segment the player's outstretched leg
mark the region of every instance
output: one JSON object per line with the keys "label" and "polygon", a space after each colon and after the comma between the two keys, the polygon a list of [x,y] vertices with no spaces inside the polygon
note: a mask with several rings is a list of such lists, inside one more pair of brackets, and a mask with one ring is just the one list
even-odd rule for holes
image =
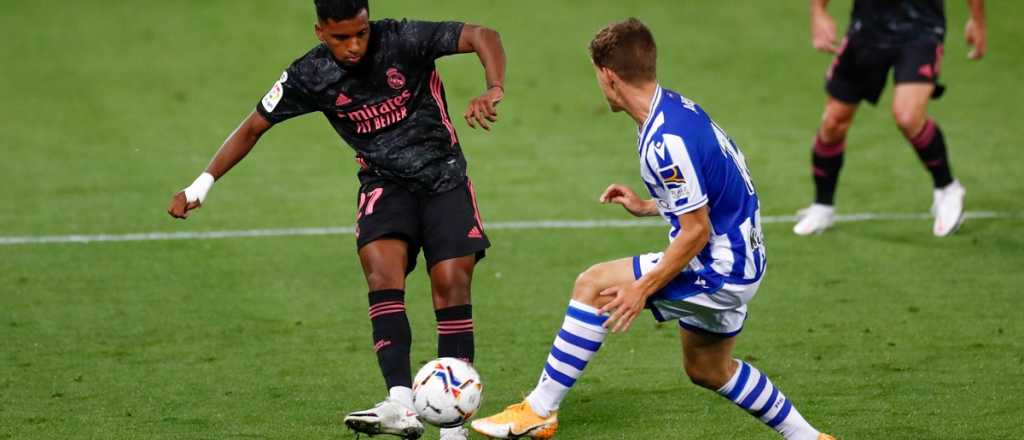
{"label": "player's outstretched leg", "polygon": [[409,439],[419,438],[423,432],[423,427],[412,405],[411,378],[409,359],[409,352],[411,344],[411,332],[405,311],[404,292],[396,289],[373,291],[369,296],[370,305],[369,314],[373,326],[374,346],[382,373],[389,391],[389,397],[372,408],[351,413],[345,417],[344,421],[347,426],[355,431],[372,435],[383,434],[390,434]]}
{"label": "player's outstretched leg", "polygon": [[407,244],[399,240],[382,240],[369,243],[360,249],[360,257],[370,290],[369,297],[369,316],[373,329],[373,340],[379,366],[389,391],[388,398],[369,409],[348,414],[344,420],[345,424],[355,431],[371,435],[390,434],[409,439],[420,438],[424,429],[418,419],[412,403],[411,376],[409,356],[411,345],[411,331],[405,308],[404,295],[404,280],[407,261]]}
{"label": "player's outstretched leg", "polygon": [[[475,357],[474,340],[474,325],[470,300],[472,274],[476,263],[476,257],[472,255],[437,262],[430,270],[433,300],[437,322],[437,357],[453,357],[472,363]],[[466,440],[470,434],[464,426],[440,429],[440,440]]]}
{"label": "player's outstretched leg", "polygon": [[574,299],[570,301],[562,326],[555,339],[537,385],[524,401],[510,406],[496,415],[474,421],[471,426],[477,431],[492,438],[505,439],[526,437],[533,439],[549,439],[553,437],[558,427],[557,413],[560,403],[579,378],[588,363],[600,348],[607,333],[602,324],[607,318],[597,314],[597,308]]}
{"label": "player's outstretched leg", "polygon": [[837,187],[839,175],[843,164],[845,149],[845,138],[858,106],[829,98],[820,128],[813,142],[812,155],[812,175],[815,186],[815,201],[809,207],[798,211],[798,220],[792,231],[798,235],[820,234],[832,226],[834,222],[834,195]]}
{"label": "player's outstretched leg", "polygon": [[789,399],[769,380],[767,376],[746,362],[732,358],[732,349],[735,343],[735,337],[725,337],[703,333],[681,328],[684,356],[684,366],[687,376],[697,385],[715,391],[775,430],[787,440],[834,440],[831,436],[819,432],[804,419]]}
{"label": "player's outstretched leg", "polygon": [[569,304],[560,330],[557,334],[537,385],[524,401],[510,406],[498,414],[473,421],[472,428],[488,437],[501,439],[516,438],[548,439],[554,436],[558,426],[557,413],[561,402],[580,377],[585,368],[604,342],[607,332],[603,325],[608,317],[597,314],[599,308],[610,300],[598,294],[607,287],[626,284],[633,281],[632,259],[622,259],[593,266],[578,277],[574,287],[573,297]]}
{"label": "player's outstretched leg", "polygon": [[966,191],[960,183],[953,178],[943,133],[937,123],[926,115],[927,103],[934,89],[934,85],[929,83],[898,84],[894,91],[893,115],[900,129],[933,179],[933,198],[932,213],[935,218],[933,229],[934,235],[942,237],[950,235],[958,229],[963,220],[963,204]]}
{"label": "player's outstretched leg", "polygon": [[534,389],[523,402],[512,405],[496,415],[474,421],[472,425],[475,430],[492,438],[504,439],[525,437],[535,439],[548,439],[554,436],[558,426],[557,413],[560,403],[579,378],[588,363],[600,348],[607,333],[602,325],[606,318],[597,314],[597,308],[571,299],[561,328],[552,346],[538,383]]}

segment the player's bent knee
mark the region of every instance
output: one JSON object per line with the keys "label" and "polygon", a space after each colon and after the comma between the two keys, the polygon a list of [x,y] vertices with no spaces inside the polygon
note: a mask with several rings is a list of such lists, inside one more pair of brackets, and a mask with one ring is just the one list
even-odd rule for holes
{"label": "player's bent knee", "polygon": [[366,274],[366,279],[369,290],[374,291],[392,289],[404,289],[405,280],[404,275],[401,271],[373,270]]}
{"label": "player's bent knee", "polygon": [[692,383],[701,387],[713,390],[717,390],[726,384],[729,379],[729,372],[721,369],[715,368],[710,364],[705,363],[685,361],[684,364],[684,369],[687,376]]}
{"label": "player's bent knee", "polygon": [[468,285],[453,286],[451,285],[441,288],[435,287],[433,290],[433,295],[435,298],[435,304],[443,304],[447,306],[464,305],[470,303],[470,290]]}
{"label": "player's bent knee", "polygon": [[893,118],[900,129],[908,136],[914,136],[925,123],[925,114],[914,109],[893,109]]}
{"label": "player's bent knee", "polygon": [[452,275],[454,276],[434,277],[437,279],[432,279],[432,286],[434,291],[444,294],[456,294],[468,292],[470,284],[471,277],[467,275]]}
{"label": "player's bent knee", "polygon": [[575,282],[573,290],[572,298],[577,301],[593,306],[599,306],[598,301],[600,292],[602,288],[601,283],[600,268],[596,265],[591,267],[579,274]]}
{"label": "player's bent knee", "polygon": [[846,134],[850,127],[852,120],[851,118],[845,118],[829,114],[822,120],[821,133],[824,141],[829,143],[838,141],[845,138]]}
{"label": "player's bent knee", "polygon": [[715,390],[719,388],[723,385],[717,377],[716,375],[708,374],[705,370],[687,368],[686,373],[690,381],[694,384],[703,388]]}

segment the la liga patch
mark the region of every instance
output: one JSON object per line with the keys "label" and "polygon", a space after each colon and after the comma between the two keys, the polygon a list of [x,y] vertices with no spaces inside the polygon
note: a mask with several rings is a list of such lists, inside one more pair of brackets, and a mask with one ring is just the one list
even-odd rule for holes
{"label": "la liga patch", "polygon": [[262,105],[267,112],[273,112],[276,107],[280,102],[283,97],[283,83],[287,81],[288,77],[287,72],[284,72],[279,81],[275,82],[275,83],[262,100]]}

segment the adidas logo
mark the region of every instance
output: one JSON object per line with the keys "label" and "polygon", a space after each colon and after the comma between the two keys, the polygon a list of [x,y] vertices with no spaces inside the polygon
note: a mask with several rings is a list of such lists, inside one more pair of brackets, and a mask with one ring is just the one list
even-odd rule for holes
{"label": "adidas logo", "polygon": [[352,100],[343,93],[339,93],[339,94],[336,101],[336,106],[343,106],[348,104],[352,102]]}
{"label": "adidas logo", "polygon": [[918,70],[918,72],[920,75],[930,79],[934,76],[934,70],[931,64],[926,64],[921,66]]}
{"label": "adidas logo", "polygon": [[467,236],[469,238],[479,239],[482,238],[482,233],[480,229],[476,226],[474,226],[469,232]]}

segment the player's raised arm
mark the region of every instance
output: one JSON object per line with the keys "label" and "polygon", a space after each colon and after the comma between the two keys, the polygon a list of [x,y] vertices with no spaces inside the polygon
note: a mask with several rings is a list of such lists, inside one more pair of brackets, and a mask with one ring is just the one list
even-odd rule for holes
{"label": "player's raised arm", "polygon": [[838,53],[837,40],[837,34],[836,25],[832,17],[828,14],[827,9],[828,0],[810,0],[811,35],[812,39],[812,46],[819,51],[829,53]]}
{"label": "player's raised arm", "polygon": [[168,212],[173,217],[183,219],[187,218],[188,212],[201,206],[214,182],[225,174],[248,154],[263,134],[271,128],[271,124],[261,115],[254,110],[225,141],[217,152],[204,172],[188,187],[174,195],[169,205]]}
{"label": "player's raised arm", "polygon": [[965,37],[966,41],[972,48],[968,55],[971,60],[981,60],[985,54],[987,49],[986,20],[985,15],[984,0],[968,0],[968,4],[971,16],[967,22],[965,30]]}
{"label": "player's raised arm", "polygon": [[490,123],[496,122],[498,115],[495,107],[503,99],[504,91],[506,57],[499,33],[492,29],[482,26],[467,24],[463,28],[458,43],[458,53],[476,52],[484,68],[487,90],[479,96],[471,100],[464,116],[470,128],[476,128],[477,124],[486,130],[490,130]]}

